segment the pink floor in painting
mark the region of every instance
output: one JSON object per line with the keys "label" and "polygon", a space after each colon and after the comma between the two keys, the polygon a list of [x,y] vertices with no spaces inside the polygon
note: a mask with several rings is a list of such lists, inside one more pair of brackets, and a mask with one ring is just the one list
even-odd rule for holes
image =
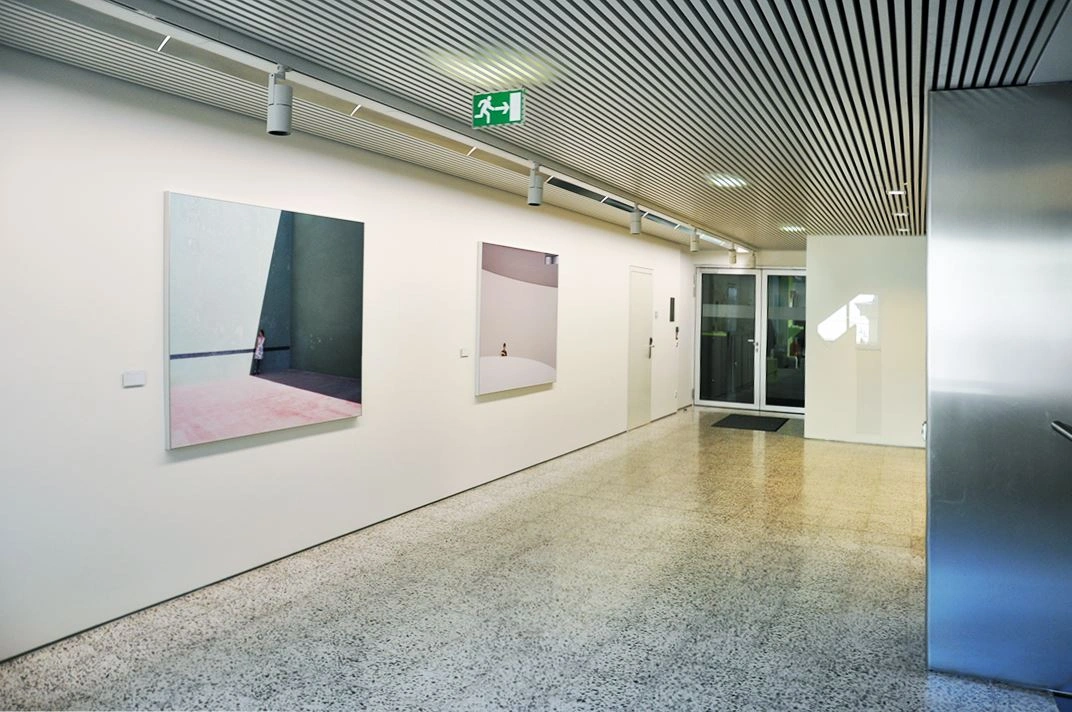
{"label": "pink floor in painting", "polygon": [[332,397],[250,376],[237,379],[170,388],[171,448],[180,447],[321,422],[359,416],[362,410],[361,404]]}

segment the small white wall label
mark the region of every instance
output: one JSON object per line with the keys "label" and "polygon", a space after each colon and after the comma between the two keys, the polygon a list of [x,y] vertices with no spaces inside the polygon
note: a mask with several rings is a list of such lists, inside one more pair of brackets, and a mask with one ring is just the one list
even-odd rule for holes
{"label": "small white wall label", "polygon": [[123,388],[132,388],[145,386],[147,377],[145,370],[135,370],[133,371],[127,371],[122,373],[122,384]]}

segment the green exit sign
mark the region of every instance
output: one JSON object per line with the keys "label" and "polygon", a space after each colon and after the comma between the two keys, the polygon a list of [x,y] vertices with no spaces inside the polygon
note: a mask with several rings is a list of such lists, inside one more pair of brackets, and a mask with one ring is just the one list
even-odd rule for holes
{"label": "green exit sign", "polygon": [[515,90],[474,95],[472,106],[473,127],[521,123],[523,119],[524,90]]}

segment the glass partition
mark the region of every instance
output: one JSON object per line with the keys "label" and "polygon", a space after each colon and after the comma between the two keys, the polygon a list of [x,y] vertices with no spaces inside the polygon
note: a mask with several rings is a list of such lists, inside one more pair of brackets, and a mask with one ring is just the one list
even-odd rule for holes
{"label": "glass partition", "polygon": [[756,273],[701,273],[700,347],[698,388],[700,401],[756,405],[756,354],[757,278]]}
{"label": "glass partition", "polygon": [[803,271],[791,269],[767,270],[712,269],[699,272],[698,295],[699,304],[696,384],[698,404],[790,412],[803,412],[805,402],[806,318],[806,278]]}
{"label": "glass partition", "polygon": [[799,274],[767,274],[766,279],[766,327],[764,380],[765,384],[763,405],[787,408],[804,408],[806,342],[805,344],[806,278]]}

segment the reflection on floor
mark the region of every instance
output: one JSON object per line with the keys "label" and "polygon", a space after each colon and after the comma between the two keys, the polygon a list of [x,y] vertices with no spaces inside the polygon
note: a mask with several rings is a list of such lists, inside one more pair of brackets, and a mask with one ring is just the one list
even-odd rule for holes
{"label": "reflection on floor", "polygon": [[235,379],[172,387],[169,392],[171,441],[172,448],[361,415],[361,404],[275,383],[265,378],[242,376]]}
{"label": "reflection on floor", "polygon": [[711,428],[718,413],[689,411],[568,455],[0,665],[0,707],[300,709],[973,710],[1055,711],[1052,696],[924,671],[924,460],[922,451],[802,440],[799,419],[772,433]]}
{"label": "reflection on floor", "polygon": [[360,379],[337,376],[293,369],[287,369],[279,371],[261,372],[257,377],[285,385],[356,403],[361,403],[361,383]]}

